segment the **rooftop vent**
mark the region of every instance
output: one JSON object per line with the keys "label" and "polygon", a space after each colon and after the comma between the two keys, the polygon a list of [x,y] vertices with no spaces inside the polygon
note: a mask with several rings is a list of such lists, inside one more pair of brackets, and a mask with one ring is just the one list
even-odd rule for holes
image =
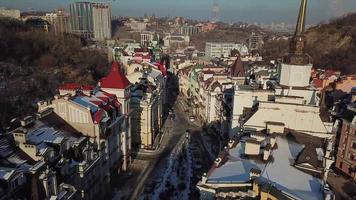
{"label": "rooftop vent", "polygon": [[28,116],[26,117],[22,120],[21,121],[21,126],[27,126],[31,124],[35,121],[35,118],[32,116]]}

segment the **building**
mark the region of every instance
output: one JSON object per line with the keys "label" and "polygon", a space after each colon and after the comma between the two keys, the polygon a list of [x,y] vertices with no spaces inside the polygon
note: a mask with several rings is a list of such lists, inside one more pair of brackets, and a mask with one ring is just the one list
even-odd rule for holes
{"label": "building", "polygon": [[230,57],[231,53],[231,51],[235,49],[236,50],[243,56],[248,54],[249,51],[246,45],[237,43],[223,43],[211,42],[207,42],[205,48],[205,56],[208,58],[218,58],[225,57],[223,58]]}
{"label": "building", "polygon": [[87,38],[91,38],[93,35],[93,10],[92,3],[88,2],[76,2],[71,4],[70,4],[69,8],[70,12],[70,18],[72,30],[73,33],[76,34],[83,36]]}
{"label": "building", "polygon": [[133,112],[131,122],[132,120],[132,140],[133,144],[138,145],[142,148],[149,149],[153,149],[157,147],[157,139],[163,124],[164,113],[168,111],[165,109],[166,99],[166,90],[165,86],[166,82],[166,75],[161,67],[149,64],[149,67],[141,69],[128,75],[128,79],[135,84],[131,87],[131,108]]}
{"label": "building", "polygon": [[213,30],[217,27],[217,24],[215,23],[209,22],[205,22],[207,23],[201,23],[196,25],[199,29],[200,32],[209,32]]}
{"label": "building", "polygon": [[344,111],[336,115],[337,119],[334,126],[334,132],[339,139],[336,143],[337,147],[337,151],[336,162],[335,167],[341,171],[349,177],[355,182],[356,180],[356,170],[355,166],[356,154],[356,136],[355,138],[356,130],[356,108],[355,104],[356,100],[356,87],[351,91],[352,97],[351,103],[347,105]]}
{"label": "building", "polygon": [[25,21],[25,24],[35,29],[41,30],[45,32],[49,32],[50,30],[50,26],[49,22],[41,18],[30,18]]}
{"label": "building", "polygon": [[7,17],[11,18],[20,19],[21,15],[20,17],[20,10],[15,9],[11,9],[3,7],[0,7],[0,17]]}
{"label": "building", "polygon": [[250,51],[257,50],[261,48],[263,44],[263,40],[261,36],[256,34],[255,32],[251,32],[253,33],[249,36],[248,41],[248,47]]}
{"label": "building", "polygon": [[143,31],[145,32],[141,32],[140,35],[141,41],[140,39],[141,46],[148,46],[154,39],[154,33],[149,31]]}
{"label": "building", "polygon": [[[8,153],[8,159],[17,155],[18,158],[16,162],[17,167],[23,171],[26,178],[26,182],[22,193],[28,198],[37,199],[50,199],[56,197],[60,199],[92,199],[99,194],[104,195],[109,193],[107,174],[110,174],[105,164],[106,163],[104,149],[99,150],[94,148],[94,145],[85,137],[75,130],[56,114],[54,113],[52,108],[48,108],[40,111],[34,116],[28,116],[18,121],[20,127],[15,127],[3,140]],[[13,137],[12,141],[4,139],[10,135]],[[19,150],[10,146],[12,142],[16,145]]]}
{"label": "building", "polygon": [[165,48],[166,47],[184,47],[188,46],[190,41],[190,37],[187,35],[173,35],[169,34],[163,38]]}
{"label": "building", "polygon": [[230,199],[249,198],[265,200],[274,199],[300,199],[321,200],[325,198],[333,199],[333,195],[330,191],[326,183],[326,178],[330,167],[333,162],[331,155],[332,146],[330,142],[326,149],[322,149],[323,143],[319,138],[312,137],[304,138],[298,135],[288,136],[282,134],[278,134],[264,130],[260,132],[250,132],[232,139],[216,159],[213,165],[209,171],[203,175],[202,179],[197,186],[200,191],[201,199],[211,199],[228,198]]}
{"label": "building", "polygon": [[61,34],[66,33],[70,33],[71,31],[71,27],[70,18],[69,14],[66,13],[62,10],[58,10],[52,13],[46,13],[46,16],[45,14],[44,19],[49,23],[51,27],[50,31],[51,31],[58,35]]}
{"label": "building", "polygon": [[93,31],[95,41],[96,40],[101,40],[110,39],[111,37],[111,7],[109,4],[103,3],[92,3]]}
{"label": "building", "polygon": [[123,134],[121,135],[123,159],[124,159],[124,164],[123,169],[126,170],[131,162],[131,142],[132,144],[131,137],[132,133],[131,116],[130,102],[131,94],[130,87],[131,89],[131,84],[125,75],[122,71],[121,66],[116,62],[112,62],[111,69],[108,75],[100,80],[98,85],[102,88],[105,92],[116,95],[117,99],[121,104],[121,112],[125,117],[125,121],[123,130]]}
{"label": "building", "polygon": [[184,25],[180,27],[179,30],[179,34],[184,35],[190,36],[196,34],[198,34],[200,30],[199,31],[199,27],[192,25]]}

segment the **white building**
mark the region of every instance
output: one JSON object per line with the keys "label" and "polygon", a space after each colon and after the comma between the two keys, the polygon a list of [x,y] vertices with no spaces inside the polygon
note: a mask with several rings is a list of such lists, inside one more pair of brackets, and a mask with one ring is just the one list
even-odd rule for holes
{"label": "white building", "polygon": [[154,40],[154,33],[149,31],[143,31],[145,32],[141,32],[140,36],[141,40],[141,46],[146,46]]}
{"label": "white building", "polygon": [[164,46],[169,47],[173,46],[180,47],[188,46],[190,41],[190,39],[189,35],[173,35],[169,34],[163,38],[164,44]]}
{"label": "white building", "polygon": [[62,10],[57,10],[57,11],[50,13],[46,13],[45,17],[43,18],[46,20],[50,23],[50,31],[52,31],[56,34],[60,34],[67,33],[71,32],[71,28],[70,17],[68,13],[66,13]]}
{"label": "white building", "polygon": [[213,42],[208,42],[206,43],[205,52],[205,56],[209,58],[211,58],[230,57],[232,49],[233,50],[238,50],[241,56],[242,55],[243,56],[248,54],[249,52],[248,48],[245,44],[228,42],[223,43]]}
{"label": "white building", "polygon": [[111,7],[109,4],[101,3],[92,3],[92,7],[93,25],[94,39],[97,40],[101,40],[110,39],[111,37]]}

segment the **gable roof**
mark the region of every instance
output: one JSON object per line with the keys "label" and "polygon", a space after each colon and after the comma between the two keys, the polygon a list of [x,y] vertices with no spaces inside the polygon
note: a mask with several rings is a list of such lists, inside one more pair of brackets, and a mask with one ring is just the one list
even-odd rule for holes
{"label": "gable roof", "polygon": [[125,88],[132,84],[130,82],[121,70],[119,63],[115,62],[113,62],[111,66],[111,70],[108,75],[100,80],[100,86],[103,88],[126,89]]}
{"label": "gable roof", "polygon": [[230,72],[231,77],[243,77],[245,76],[245,72],[244,65],[242,61],[240,56],[238,56],[236,60],[235,61],[235,62],[231,68],[231,74]]}

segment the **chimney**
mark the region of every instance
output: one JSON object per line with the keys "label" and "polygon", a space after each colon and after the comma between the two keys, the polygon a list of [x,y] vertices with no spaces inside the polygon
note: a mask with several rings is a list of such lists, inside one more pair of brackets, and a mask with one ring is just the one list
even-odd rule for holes
{"label": "chimney", "polygon": [[207,175],[205,172],[202,177],[202,183],[205,184],[207,183]]}
{"label": "chimney", "polygon": [[267,144],[263,152],[263,160],[266,161],[269,159],[271,152],[271,144]]}

